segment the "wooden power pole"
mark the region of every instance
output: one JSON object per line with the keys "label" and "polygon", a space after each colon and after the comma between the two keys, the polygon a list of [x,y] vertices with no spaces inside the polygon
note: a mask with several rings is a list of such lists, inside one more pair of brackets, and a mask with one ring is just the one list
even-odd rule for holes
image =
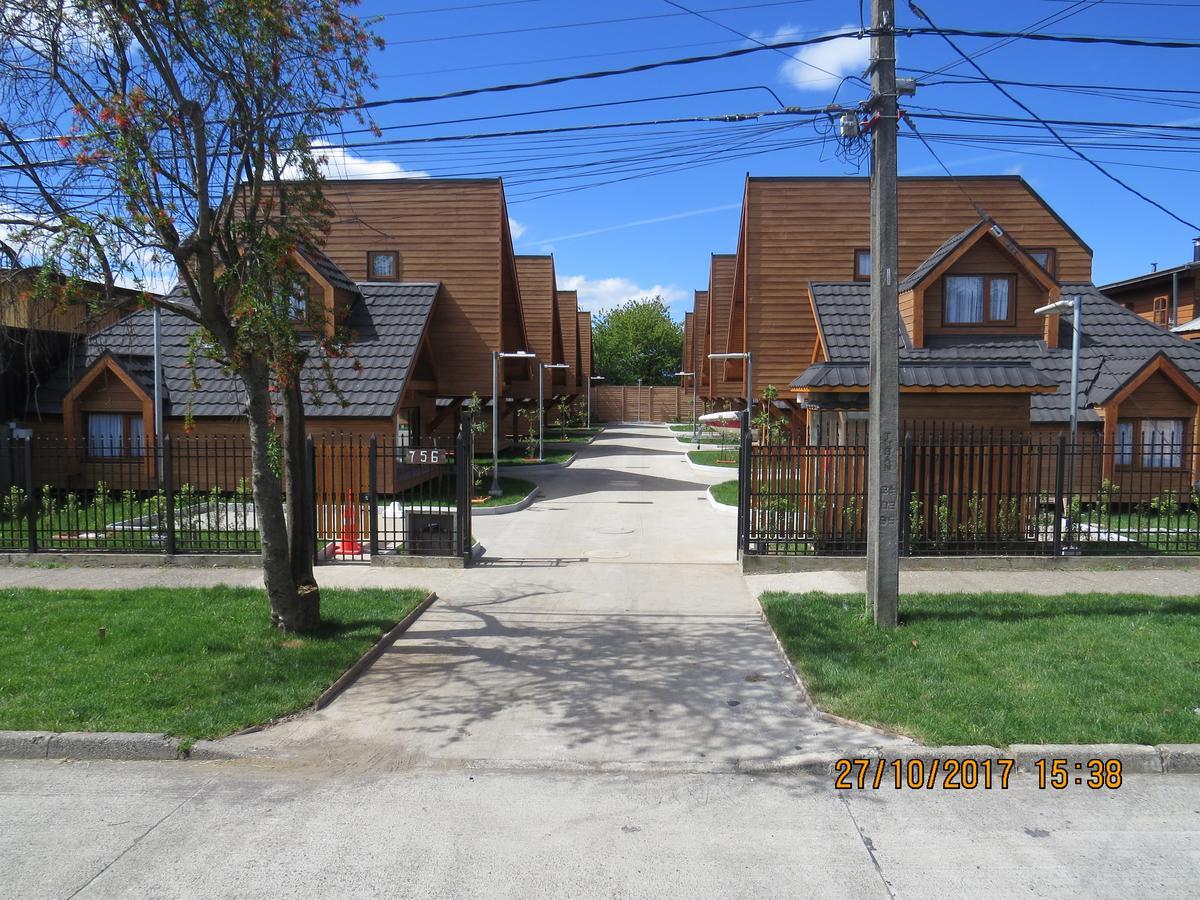
{"label": "wooden power pole", "polygon": [[895,62],[894,0],[872,0],[871,118],[872,158],[870,185],[871,229],[871,302],[867,528],[867,607],[878,627],[894,628],[898,621],[900,489],[899,480],[898,289],[897,158],[898,107]]}

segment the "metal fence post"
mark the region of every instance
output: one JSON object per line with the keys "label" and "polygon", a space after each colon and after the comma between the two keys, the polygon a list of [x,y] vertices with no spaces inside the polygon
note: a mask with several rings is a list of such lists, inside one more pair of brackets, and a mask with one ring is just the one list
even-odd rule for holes
{"label": "metal fence post", "polygon": [[176,515],[174,497],[175,486],[174,481],[173,451],[169,434],[162,437],[161,460],[161,468],[164,496],[166,526],[165,541],[165,555],[170,556],[176,555]]}
{"label": "metal fence post", "polygon": [[369,552],[372,559],[377,558],[379,551],[378,491],[378,474],[377,470],[378,458],[377,452],[378,447],[376,434],[372,434],[369,439],[368,452],[369,458],[368,485]]}
{"label": "metal fence post", "polygon": [[738,474],[738,542],[739,556],[749,552],[750,509],[751,475],[752,434],[750,428],[749,411],[743,411],[739,416],[741,428],[739,447]]}
{"label": "metal fence post", "polygon": [[902,556],[911,556],[912,545],[911,524],[911,504],[915,478],[914,444],[911,431],[905,433],[903,444],[903,460],[900,505],[901,552]]}
{"label": "metal fence post", "polygon": [[471,413],[463,412],[460,417],[460,421],[456,444],[456,481],[458,553],[469,560],[472,550],[472,515],[471,498],[473,479],[473,437],[471,431]]}
{"label": "metal fence post", "polygon": [[32,448],[32,438],[24,438],[24,467],[28,532],[28,552],[35,554],[38,550],[38,514],[39,504],[36,497],[33,477]]}
{"label": "metal fence post", "polygon": [[1062,520],[1064,509],[1064,492],[1066,439],[1064,435],[1059,434],[1055,473],[1055,488],[1053,534],[1053,549],[1054,555],[1061,555],[1062,549]]}
{"label": "metal fence post", "polygon": [[306,526],[311,538],[310,543],[313,563],[317,562],[318,499],[315,487],[316,458],[315,443],[313,437],[310,433],[306,438],[306,458],[307,462],[305,474],[307,484],[308,512],[310,519]]}

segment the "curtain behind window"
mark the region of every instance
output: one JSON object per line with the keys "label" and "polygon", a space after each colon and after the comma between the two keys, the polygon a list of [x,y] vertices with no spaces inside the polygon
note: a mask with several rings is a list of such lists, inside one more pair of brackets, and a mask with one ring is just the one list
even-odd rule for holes
{"label": "curtain behind window", "polygon": [[946,280],[945,319],[947,323],[974,323],[983,321],[984,279],[980,276],[948,276]]}
{"label": "curtain behind window", "polygon": [[123,450],[122,415],[116,414],[91,413],[87,417],[88,455],[94,457],[111,457],[122,456]]}
{"label": "curtain behind window", "polygon": [[1142,466],[1149,468],[1179,468],[1182,463],[1184,424],[1182,420],[1143,420],[1142,425]]}
{"label": "curtain behind window", "polygon": [[1010,293],[1010,281],[1005,278],[995,278],[990,283],[990,299],[989,316],[992,320],[1007,321],[1009,317]]}
{"label": "curtain behind window", "polygon": [[1117,432],[1117,439],[1115,451],[1115,464],[1120,465],[1132,465],[1133,461],[1134,439],[1134,427],[1132,422],[1119,422]]}

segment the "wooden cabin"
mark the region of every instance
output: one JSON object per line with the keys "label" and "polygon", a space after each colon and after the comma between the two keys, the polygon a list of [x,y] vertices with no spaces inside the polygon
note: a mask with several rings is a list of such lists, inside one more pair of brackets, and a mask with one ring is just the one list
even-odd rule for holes
{"label": "wooden cabin", "polygon": [[[869,179],[860,177],[805,177],[797,178],[746,178],[731,304],[724,309],[729,321],[711,330],[716,350],[753,353],[753,394],[772,384],[784,395],[787,386],[812,362],[818,338],[808,285],[816,283],[866,282],[869,278]],[[1022,178],[1015,176],[980,176],[952,179],[941,177],[902,177],[899,183],[900,277],[915,270],[948,237],[980,221],[982,211],[1005,226],[1009,234],[1054,278],[1085,283],[1091,279],[1091,250]],[[740,364],[730,364],[725,392],[745,397],[744,372]],[[802,421],[802,410],[792,401],[788,413]]]}
{"label": "wooden cabin", "polygon": [[[560,290],[555,293],[559,320],[562,326],[562,337],[564,352],[564,359],[572,368],[563,372],[564,379],[561,388],[560,394],[571,396],[578,396],[584,388],[582,377],[583,368],[582,349],[582,342],[577,290]],[[590,326],[588,332],[588,344],[590,353]]]}
{"label": "wooden cabin", "polygon": [[1200,238],[1194,238],[1192,260],[1185,264],[1154,271],[1101,286],[1101,292],[1153,324],[1171,331],[1185,340],[1200,340]]}

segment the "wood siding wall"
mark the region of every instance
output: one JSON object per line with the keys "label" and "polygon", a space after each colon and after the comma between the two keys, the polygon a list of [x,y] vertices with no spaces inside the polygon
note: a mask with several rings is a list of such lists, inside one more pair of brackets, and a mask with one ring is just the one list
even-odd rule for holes
{"label": "wood siding wall", "polygon": [[[694,325],[695,313],[685,311],[683,343],[681,358],[681,371],[694,371],[694,349],[693,345],[694,335]],[[681,387],[687,390],[691,389],[692,378],[686,376],[681,379]]]}
{"label": "wood siding wall", "polygon": [[368,280],[367,253],[371,251],[395,251],[399,260],[399,280],[409,282],[442,282],[442,292],[428,332],[439,363],[440,390],[444,395],[469,396],[475,390],[482,396],[491,394],[491,352],[500,346],[504,223],[502,187],[498,180],[439,181],[414,179],[398,181],[331,181],[326,184],[326,197],[336,210],[323,251],[353,280]]}
{"label": "wood siding wall", "polygon": [[[807,288],[809,281],[852,281],[855,249],[869,247],[869,184],[866,178],[796,179],[751,179],[747,181],[745,199],[746,221],[738,251],[746,257],[746,302],[747,348],[754,353],[755,388],[768,384],[786,385],[809,365],[817,335]],[[952,180],[943,178],[901,178],[899,187],[900,277],[911,271],[950,236],[979,220],[978,213],[963,195],[963,189],[1025,247],[1055,247],[1059,281],[1088,281],[1091,277],[1091,253],[1040,200],[1022,179],[1012,176]]]}
{"label": "wood siding wall", "polygon": [[591,312],[581,311],[578,314],[578,323],[580,343],[581,374],[580,383],[581,390],[586,390],[590,378],[594,372],[594,364],[592,352],[592,329]]}
{"label": "wood siding wall", "polygon": [[577,291],[556,291],[556,301],[558,305],[559,318],[563,325],[563,343],[564,361],[572,368],[566,372],[565,393],[578,393],[582,388],[581,372],[582,368],[582,360],[580,346],[578,304]]}
{"label": "wood siding wall", "polygon": [[929,284],[924,293],[924,335],[947,334],[983,334],[1043,336],[1046,320],[1033,311],[1047,302],[1047,293],[1041,286],[1031,279],[1005,254],[985,238],[981,242],[972,247],[950,267],[947,274],[973,274],[1014,275],[1016,288],[1015,295],[1010,297],[1010,305],[1015,304],[1013,324],[998,324],[944,325],[944,278],[939,278]]}
{"label": "wood siding wall", "polygon": [[594,421],[619,422],[671,422],[690,416],[691,397],[676,386],[647,386],[599,385],[592,388],[592,416]]}
{"label": "wood siding wall", "polygon": [[694,357],[695,370],[699,379],[698,396],[702,398],[711,398],[711,377],[710,362],[705,355],[704,349],[706,346],[708,322],[708,291],[694,291]]}
{"label": "wood siding wall", "polygon": [[[728,254],[713,254],[710,265],[709,308],[705,354],[727,352],[729,327],[732,306],[736,257]],[[710,361],[710,397],[744,396],[740,375],[740,365],[721,361]]]}

